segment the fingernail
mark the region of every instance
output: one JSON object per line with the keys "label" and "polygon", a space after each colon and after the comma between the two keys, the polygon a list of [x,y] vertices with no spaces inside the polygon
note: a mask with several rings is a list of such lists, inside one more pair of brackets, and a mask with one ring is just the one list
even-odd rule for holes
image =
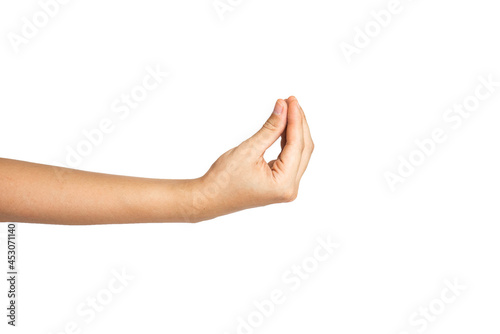
{"label": "fingernail", "polygon": [[275,106],[274,112],[273,113],[277,115],[281,115],[281,114],[283,110],[283,105],[282,107],[281,103],[277,102]]}

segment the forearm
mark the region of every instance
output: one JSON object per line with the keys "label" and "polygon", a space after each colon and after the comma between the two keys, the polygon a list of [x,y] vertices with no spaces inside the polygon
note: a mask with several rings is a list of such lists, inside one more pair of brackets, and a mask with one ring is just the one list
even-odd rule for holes
{"label": "forearm", "polygon": [[193,194],[199,182],[195,180],[168,180],[140,178],[94,173],[0,158],[0,221],[7,221],[77,225],[86,224],[136,223],[149,222],[186,222],[197,219],[192,216]]}
{"label": "forearm", "polygon": [[[250,138],[222,155],[202,178],[191,180],[167,180],[130,177],[95,173],[0,158],[0,221],[58,224],[105,224],[159,222],[199,222],[238,211],[270,204],[293,201],[297,196],[300,181],[308,165],[314,146],[303,110],[293,96],[285,101],[279,99],[271,116],[260,130]],[[264,158],[264,152],[281,137],[282,149],[277,159],[267,162]]]}

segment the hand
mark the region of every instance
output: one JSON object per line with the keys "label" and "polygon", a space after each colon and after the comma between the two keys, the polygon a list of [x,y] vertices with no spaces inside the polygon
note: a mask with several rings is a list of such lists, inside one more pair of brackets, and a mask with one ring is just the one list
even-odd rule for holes
{"label": "hand", "polygon": [[[304,114],[296,99],[292,97],[285,101],[279,99],[273,113],[260,131],[237,147],[223,154],[203,177],[192,180],[151,179],[96,173],[7,159],[0,159],[0,221],[79,225],[157,222],[197,222],[244,209],[275,203],[293,201],[297,196],[300,180],[307,167],[313,148],[313,144]],[[282,150],[277,159],[267,163],[263,157],[264,153],[280,136]]]}
{"label": "hand", "polygon": [[[295,97],[291,97],[286,100],[278,100],[273,113],[260,130],[253,136],[241,144],[222,155],[199,181],[199,187],[195,187],[193,201],[193,221],[200,221],[241,210],[276,203],[293,201],[297,197],[300,181],[308,165],[314,146],[306,119],[303,111]],[[276,160],[266,162],[263,156],[266,150],[280,137],[282,150]]]}

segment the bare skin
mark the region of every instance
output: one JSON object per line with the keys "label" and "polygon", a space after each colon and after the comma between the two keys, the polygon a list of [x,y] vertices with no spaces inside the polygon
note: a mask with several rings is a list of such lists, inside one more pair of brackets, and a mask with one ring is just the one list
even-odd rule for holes
{"label": "bare skin", "polygon": [[[261,129],[253,136],[224,154],[216,161],[205,175],[197,179],[181,180],[149,179],[96,173],[7,159],[0,159],[0,221],[71,225],[165,222],[199,222],[242,210],[276,203],[291,202],[297,197],[299,184],[309,162],[314,146],[303,110],[294,96],[288,99],[277,101],[274,112]],[[262,155],[280,136],[282,150],[276,160],[266,162]]]}

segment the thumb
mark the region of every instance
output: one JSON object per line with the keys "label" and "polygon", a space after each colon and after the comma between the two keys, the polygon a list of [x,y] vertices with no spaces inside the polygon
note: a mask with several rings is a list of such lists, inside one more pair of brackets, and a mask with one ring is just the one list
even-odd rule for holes
{"label": "thumb", "polygon": [[273,113],[260,130],[253,136],[249,140],[261,153],[265,152],[282,134],[286,128],[287,112],[287,104],[283,99],[279,99],[276,103]]}

